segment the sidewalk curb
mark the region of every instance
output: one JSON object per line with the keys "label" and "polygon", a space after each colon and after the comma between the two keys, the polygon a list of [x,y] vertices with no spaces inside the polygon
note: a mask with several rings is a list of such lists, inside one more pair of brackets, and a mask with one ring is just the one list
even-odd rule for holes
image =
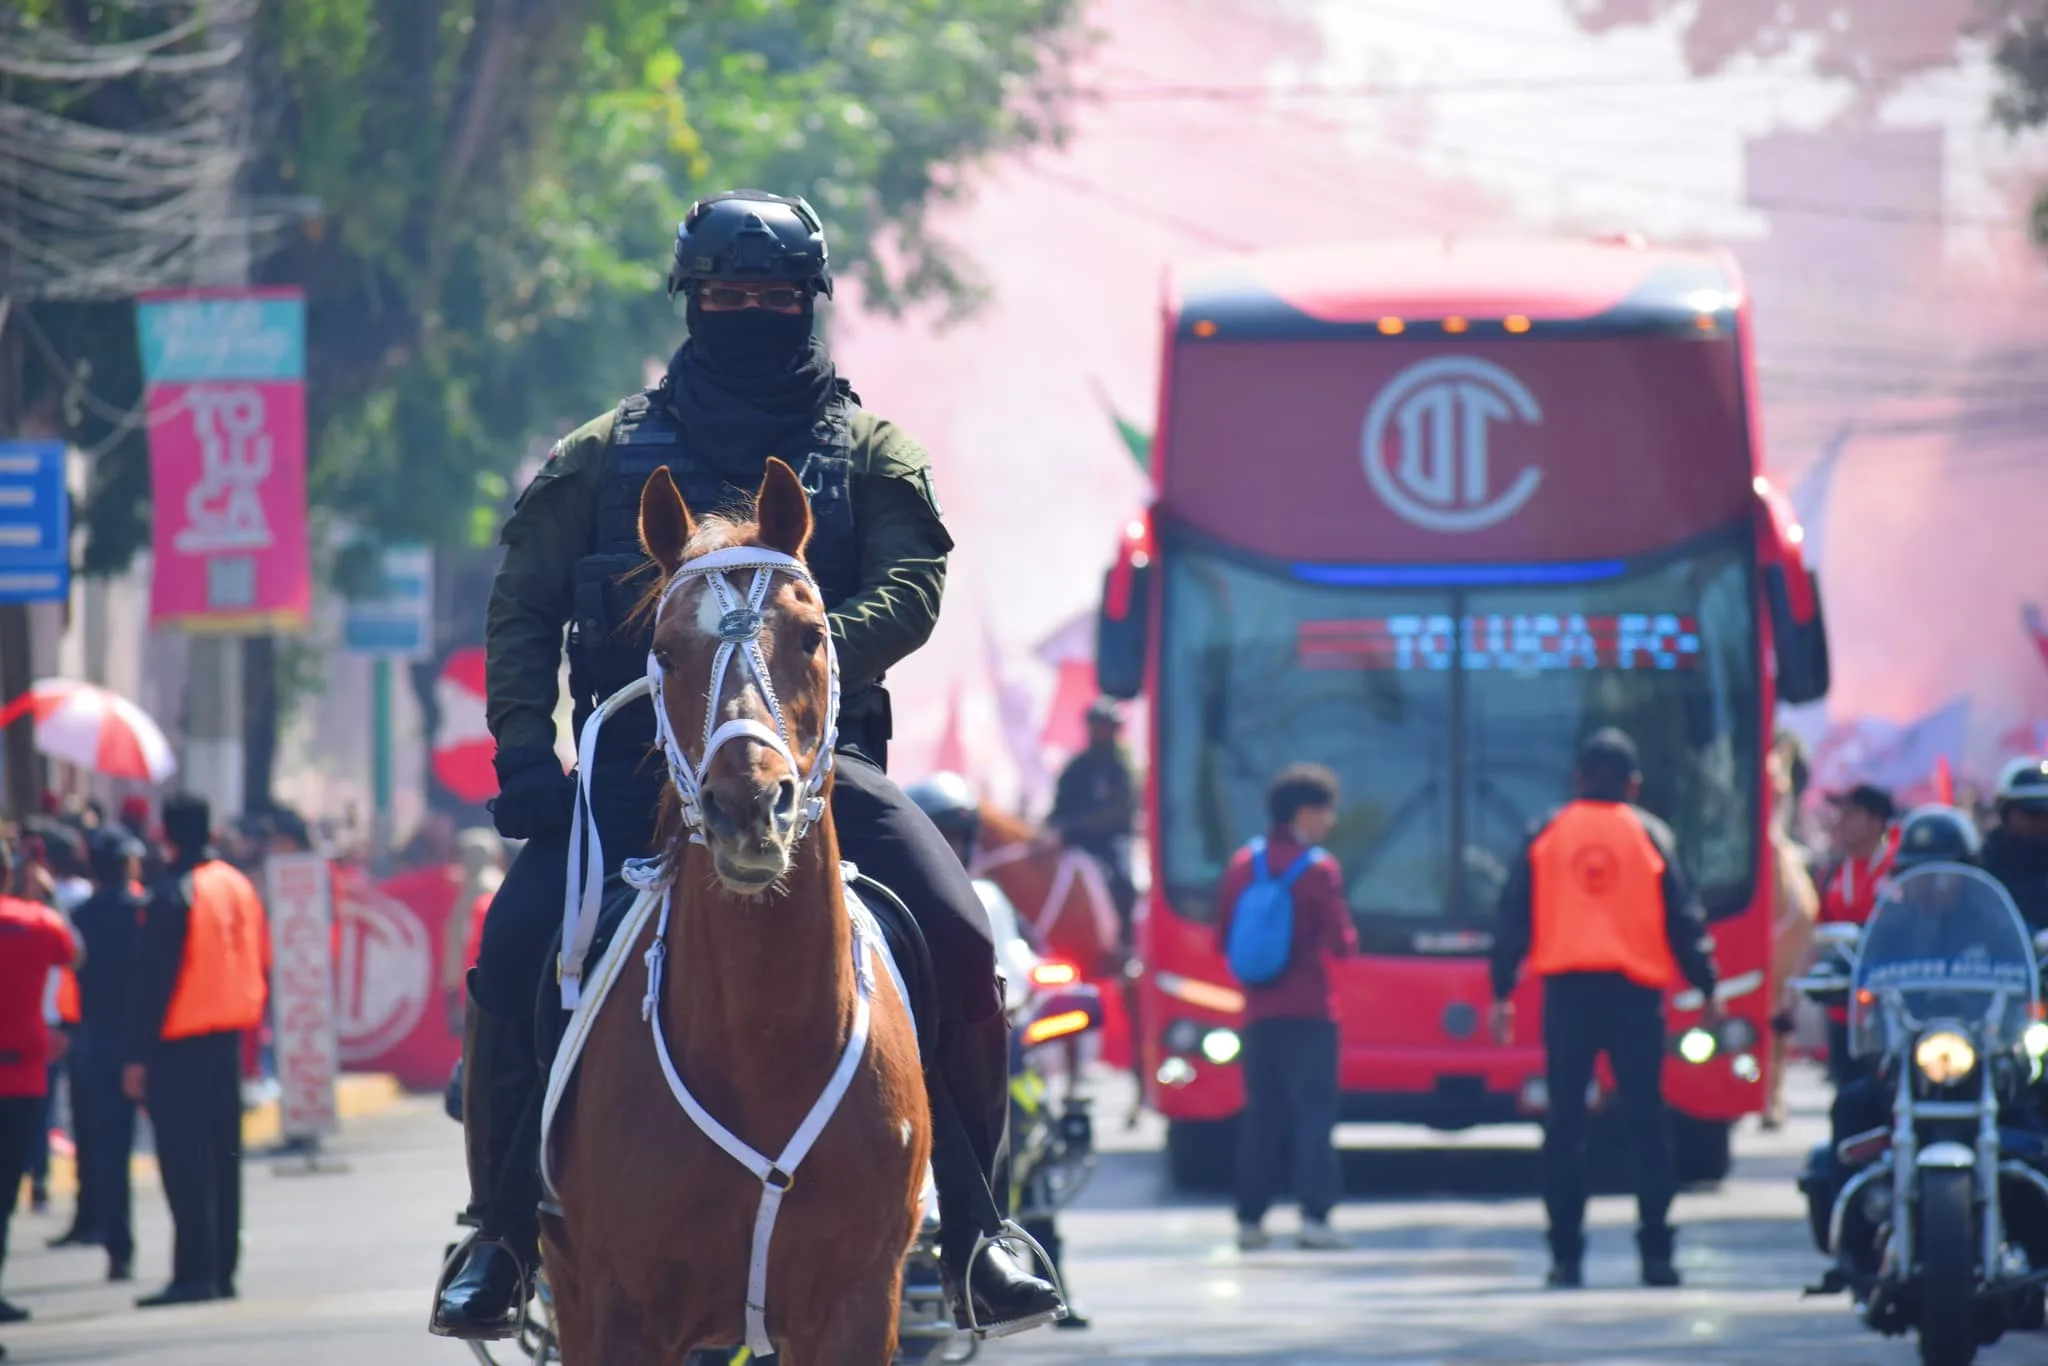
{"label": "sidewalk curb", "polygon": [[[405,1095],[395,1076],[380,1073],[343,1073],[336,1079],[336,1115],[342,1123],[372,1117],[392,1107]],[[242,1144],[245,1157],[277,1145],[282,1138],[279,1105],[274,1100],[242,1114]],[[50,1167],[50,1189],[57,1194],[75,1194],[77,1187],[74,1157],[53,1152]],[[157,1162],[152,1154],[136,1153],[131,1162],[132,1178],[138,1182],[154,1182],[157,1178]]]}
{"label": "sidewalk curb", "polygon": [[[404,1093],[394,1075],[379,1073],[342,1073],[336,1081],[336,1111],[338,1119],[343,1123],[376,1115],[396,1104]],[[242,1113],[242,1143],[245,1152],[274,1145],[282,1138],[279,1102],[272,1101]]]}

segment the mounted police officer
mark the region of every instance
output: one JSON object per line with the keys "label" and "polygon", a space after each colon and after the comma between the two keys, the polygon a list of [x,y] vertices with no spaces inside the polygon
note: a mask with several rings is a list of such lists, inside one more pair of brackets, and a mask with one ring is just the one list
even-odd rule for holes
{"label": "mounted police officer", "polygon": [[[1027,1326],[1060,1313],[1058,1293],[996,1246],[967,1266],[977,1235],[994,1233],[1000,1216],[988,1186],[1001,1158],[1008,1107],[1008,1034],[988,922],[972,884],[937,830],[883,774],[891,725],[883,672],[924,643],[936,622],[951,539],[941,521],[926,453],[902,431],[868,414],[813,334],[815,300],[833,289],[822,222],[805,201],[745,189],[698,201],[678,230],[668,291],[686,295],[689,336],[659,382],[561,440],[513,508],[487,617],[487,709],[501,791],[492,808],[501,835],[527,841],[492,902],[467,995],[463,1102],[476,1236],[436,1302],[431,1328],[446,1337],[497,1338],[517,1332],[537,1245],[536,999],[565,897],[576,786],[554,755],[558,668],[566,623],[576,733],[604,699],[644,675],[650,625],[633,611],[654,572],[637,539],[640,490],[655,468],[667,466],[694,513],[743,511],[772,454],[795,467],[810,498],[816,530],[805,555],[826,599],[845,689],[832,806],[843,855],[894,890],[918,918],[936,967],[940,1046],[927,1064],[937,1114],[934,1157],[957,1317],[969,1296],[980,1325]],[[650,849],[662,779],[650,702],[618,711],[585,753],[607,874]]]}

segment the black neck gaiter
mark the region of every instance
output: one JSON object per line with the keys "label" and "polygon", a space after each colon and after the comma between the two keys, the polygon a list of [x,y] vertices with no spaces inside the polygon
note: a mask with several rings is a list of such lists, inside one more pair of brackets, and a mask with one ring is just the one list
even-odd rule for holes
{"label": "black neck gaiter", "polygon": [[691,337],[675,354],[667,371],[672,404],[686,436],[708,457],[727,467],[757,465],[773,454],[800,465],[811,426],[840,387],[834,367],[821,342],[812,336],[812,312],[786,316],[755,309],[706,313],[693,298],[687,311]]}

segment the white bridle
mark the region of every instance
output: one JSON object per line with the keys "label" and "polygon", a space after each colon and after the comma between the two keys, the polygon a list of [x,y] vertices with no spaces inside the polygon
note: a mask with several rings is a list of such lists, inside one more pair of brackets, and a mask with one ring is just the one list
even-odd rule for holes
{"label": "white bridle", "polygon": [[[804,774],[795,754],[788,718],[773,686],[759,636],[765,622],[762,610],[776,574],[787,574],[806,585],[822,602],[822,595],[804,563],[796,557],[760,547],[737,547],[706,554],[681,564],[665,587],[654,611],[654,628],[658,633],[663,613],[678,590],[693,580],[702,579],[720,605],[719,644],[710,672],[701,756],[693,762],[675,737],[663,700],[663,670],[650,650],[646,669],[654,700],[657,733],[692,842],[704,844],[703,785],[716,754],[726,745],[741,738],[759,742],[780,756],[793,774],[802,773],[793,843],[800,841],[824,811],[824,789],[832,769],[840,700],[838,661],[829,630],[824,635],[830,689],[822,736],[809,772]],[[748,716],[718,723],[725,679],[735,656],[751,672],[774,721],[773,729]],[[743,600],[738,596],[726,575],[753,570],[753,580]]]}
{"label": "white bridle", "polygon": [[[776,574],[787,574],[808,586],[822,600],[819,588],[801,559],[770,549],[752,546],[711,552],[683,563],[664,587],[653,614],[655,631],[680,587],[701,578],[721,607],[719,646],[710,673],[701,756],[693,762],[676,739],[663,704],[663,671],[650,649],[646,676],[609,697],[586,721],[579,749],[578,797],[572,827],[568,884],[565,890],[562,950],[557,969],[562,1009],[573,1010],[581,999],[582,978],[601,908],[604,860],[590,793],[598,737],[605,722],[619,709],[651,693],[658,740],[693,843],[707,843],[702,806],[703,785],[714,757],[726,744],[742,739],[757,741],[781,756],[793,774],[801,772],[788,719],[774,688],[760,640],[764,605]],[[800,841],[824,812],[824,789],[832,771],[840,702],[840,677],[835,645],[826,631],[829,696],[820,743],[810,769],[802,778],[792,845]],[[774,729],[748,717],[717,724],[726,676],[735,656],[741,658],[769,707]],[[666,877],[670,871],[657,858],[639,871],[639,881]],[[751,570],[754,576],[743,599],[726,576]]]}

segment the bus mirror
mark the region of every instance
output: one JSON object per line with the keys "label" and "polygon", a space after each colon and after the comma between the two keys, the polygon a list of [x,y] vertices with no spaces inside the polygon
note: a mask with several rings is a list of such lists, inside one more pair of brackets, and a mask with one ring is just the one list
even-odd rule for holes
{"label": "bus mirror", "polygon": [[1104,594],[1097,624],[1096,657],[1097,686],[1104,695],[1126,700],[1136,697],[1143,689],[1148,639],[1150,565],[1143,556],[1132,556],[1105,575]]}
{"label": "bus mirror", "polygon": [[1773,564],[1764,570],[1764,588],[1771,619],[1777,666],[1777,694],[1780,701],[1795,705],[1817,701],[1826,696],[1830,685],[1830,659],[1817,578],[1807,570],[1807,586],[1814,607],[1811,620],[1801,623],[1795,617],[1785,568]]}

